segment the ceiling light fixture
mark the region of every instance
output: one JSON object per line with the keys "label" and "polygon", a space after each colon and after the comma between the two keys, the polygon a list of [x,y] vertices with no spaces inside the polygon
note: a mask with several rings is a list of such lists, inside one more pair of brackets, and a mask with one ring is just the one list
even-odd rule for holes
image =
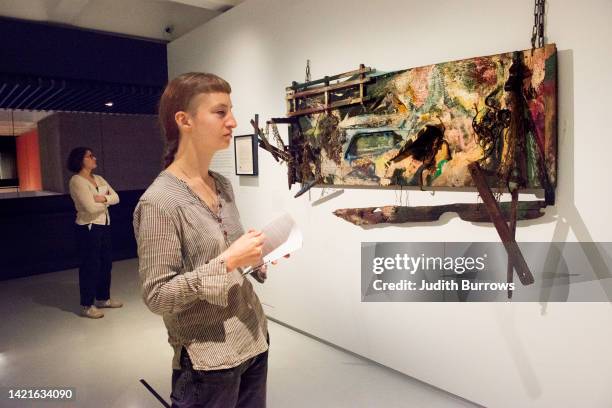
{"label": "ceiling light fixture", "polygon": [[108,102],[107,103],[106,101],[105,106],[109,107],[113,107],[114,103],[111,101]]}

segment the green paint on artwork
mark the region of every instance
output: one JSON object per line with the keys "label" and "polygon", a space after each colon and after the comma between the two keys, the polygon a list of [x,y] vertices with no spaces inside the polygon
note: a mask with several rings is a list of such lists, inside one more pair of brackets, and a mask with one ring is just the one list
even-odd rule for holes
{"label": "green paint on artwork", "polygon": [[449,162],[448,161],[447,159],[443,159],[438,163],[436,172],[435,173],[433,178],[435,179],[436,178],[442,173],[442,169],[445,163]]}

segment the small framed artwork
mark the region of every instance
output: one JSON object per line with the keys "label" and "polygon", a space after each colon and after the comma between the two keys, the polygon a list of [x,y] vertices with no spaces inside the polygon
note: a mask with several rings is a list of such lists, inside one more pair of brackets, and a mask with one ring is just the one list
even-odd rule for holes
{"label": "small framed artwork", "polygon": [[248,135],[234,136],[235,169],[236,175],[258,175],[258,159],[257,138],[253,133]]}

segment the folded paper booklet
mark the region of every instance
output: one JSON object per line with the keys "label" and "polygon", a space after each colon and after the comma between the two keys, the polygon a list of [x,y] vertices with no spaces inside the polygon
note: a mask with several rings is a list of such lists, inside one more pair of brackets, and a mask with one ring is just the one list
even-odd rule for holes
{"label": "folded paper booklet", "polygon": [[285,213],[265,226],[262,230],[266,238],[263,247],[262,253],[263,263],[254,267],[245,268],[242,273],[245,275],[250,273],[264,265],[277,260],[288,254],[293,252],[302,247],[302,234],[294,220],[289,214]]}

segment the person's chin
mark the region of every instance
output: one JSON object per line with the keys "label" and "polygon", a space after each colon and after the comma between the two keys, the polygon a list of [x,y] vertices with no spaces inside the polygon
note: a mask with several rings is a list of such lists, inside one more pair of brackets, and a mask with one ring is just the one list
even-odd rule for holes
{"label": "person's chin", "polygon": [[224,141],[220,143],[213,149],[216,151],[224,150],[228,148],[230,144],[229,142]]}

